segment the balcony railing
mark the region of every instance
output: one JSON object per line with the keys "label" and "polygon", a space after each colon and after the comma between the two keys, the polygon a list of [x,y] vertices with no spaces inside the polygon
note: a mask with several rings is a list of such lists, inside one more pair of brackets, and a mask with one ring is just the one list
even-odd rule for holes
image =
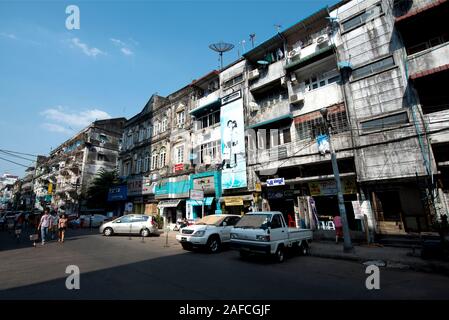
{"label": "balcony railing", "polygon": [[290,105],[289,100],[285,97],[277,99],[272,99],[260,101],[256,104],[258,107],[251,110],[251,116],[249,117],[248,124],[249,127],[255,127],[264,123],[273,121],[277,119],[291,114]]}
{"label": "balcony railing", "polygon": [[409,75],[413,78],[419,76],[420,73],[428,71],[444,66],[449,65],[449,42],[445,43],[414,54],[408,57],[408,69]]}
{"label": "balcony railing", "polygon": [[285,60],[281,60],[271,64],[266,67],[262,67],[258,69],[258,71],[253,70],[248,73],[251,75],[259,74],[250,80],[251,81],[250,90],[255,90],[265,85],[283,77],[285,74],[284,68]]}
{"label": "balcony railing", "polygon": [[294,114],[299,115],[319,110],[322,108],[341,103],[343,100],[342,89],[338,83],[332,83],[313,90],[308,91],[304,85],[300,85],[293,90],[290,96],[290,100],[293,104],[296,97],[298,101],[302,101],[302,105],[299,111]]}
{"label": "balcony railing", "polygon": [[212,92],[205,96],[197,100],[196,101],[194,109],[191,112],[191,113],[204,107],[219,101],[220,95],[220,90],[215,90],[217,91]]}

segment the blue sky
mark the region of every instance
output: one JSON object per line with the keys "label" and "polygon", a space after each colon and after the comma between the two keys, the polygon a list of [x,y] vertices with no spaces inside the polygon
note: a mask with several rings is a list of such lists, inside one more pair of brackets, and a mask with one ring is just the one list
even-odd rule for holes
{"label": "blue sky", "polygon": [[[244,1],[82,1],[0,1],[0,149],[10,150],[33,154],[46,154],[90,122],[98,118],[123,116],[128,118],[139,112],[152,94],[168,95],[219,66],[217,55],[208,48],[208,44],[222,40],[235,44],[236,48],[224,56],[226,64],[238,58],[237,48],[243,49],[239,43],[244,39],[246,49],[250,48],[249,33],[256,33],[256,45],[273,36],[276,31],[275,24],[280,24],[284,29],[323,7],[337,2],[322,0],[281,1],[248,0]],[[65,10],[72,3],[80,8],[80,30],[67,30],[65,26],[66,15]],[[0,175],[4,172],[23,175],[24,168],[0,159]],[[24,164],[29,164],[28,160],[8,158]]]}

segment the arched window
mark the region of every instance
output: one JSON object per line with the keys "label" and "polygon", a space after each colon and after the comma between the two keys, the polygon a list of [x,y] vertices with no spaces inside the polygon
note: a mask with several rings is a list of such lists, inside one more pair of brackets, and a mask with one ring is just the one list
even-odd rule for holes
{"label": "arched window", "polygon": [[158,162],[158,153],[155,151],[152,152],[151,161],[151,170],[155,170],[158,166],[157,164]]}
{"label": "arched window", "polygon": [[161,168],[165,166],[166,160],[166,151],[165,147],[163,147],[160,149],[159,156],[159,168]]}
{"label": "arched window", "polygon": [[149,170],[149,166],[150,158],[149,154],[146,154],[144,160],[144,172],[147,172]]}

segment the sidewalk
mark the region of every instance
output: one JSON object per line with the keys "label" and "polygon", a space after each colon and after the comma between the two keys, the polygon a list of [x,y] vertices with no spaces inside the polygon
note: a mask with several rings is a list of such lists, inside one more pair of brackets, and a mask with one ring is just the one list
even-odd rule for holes
{"label": "sidewalk", "polygon": [[379,262],[383,266],[387,268],[398,269],[408,269],[416,271],[436,273],[444,274],[449,276],[449,262],[434,260],[424,260],[420,258],[420,249],[410,249],[391,247],[385,247],[373,245],[354,245],[354,253],[343,253],[343,243],[336,244],[331,241],[313,241],[311,245],[310,255],[317,257],[353,261],[362,263],[375,260]]}

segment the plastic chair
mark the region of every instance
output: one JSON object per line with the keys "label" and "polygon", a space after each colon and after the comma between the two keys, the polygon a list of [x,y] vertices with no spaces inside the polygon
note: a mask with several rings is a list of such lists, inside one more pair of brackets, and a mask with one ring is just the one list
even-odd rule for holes
{"label": "plastic chair", "polygon": [[327,224],[327,230],[335,230],[335,224],[331,221],[330,220]]}

